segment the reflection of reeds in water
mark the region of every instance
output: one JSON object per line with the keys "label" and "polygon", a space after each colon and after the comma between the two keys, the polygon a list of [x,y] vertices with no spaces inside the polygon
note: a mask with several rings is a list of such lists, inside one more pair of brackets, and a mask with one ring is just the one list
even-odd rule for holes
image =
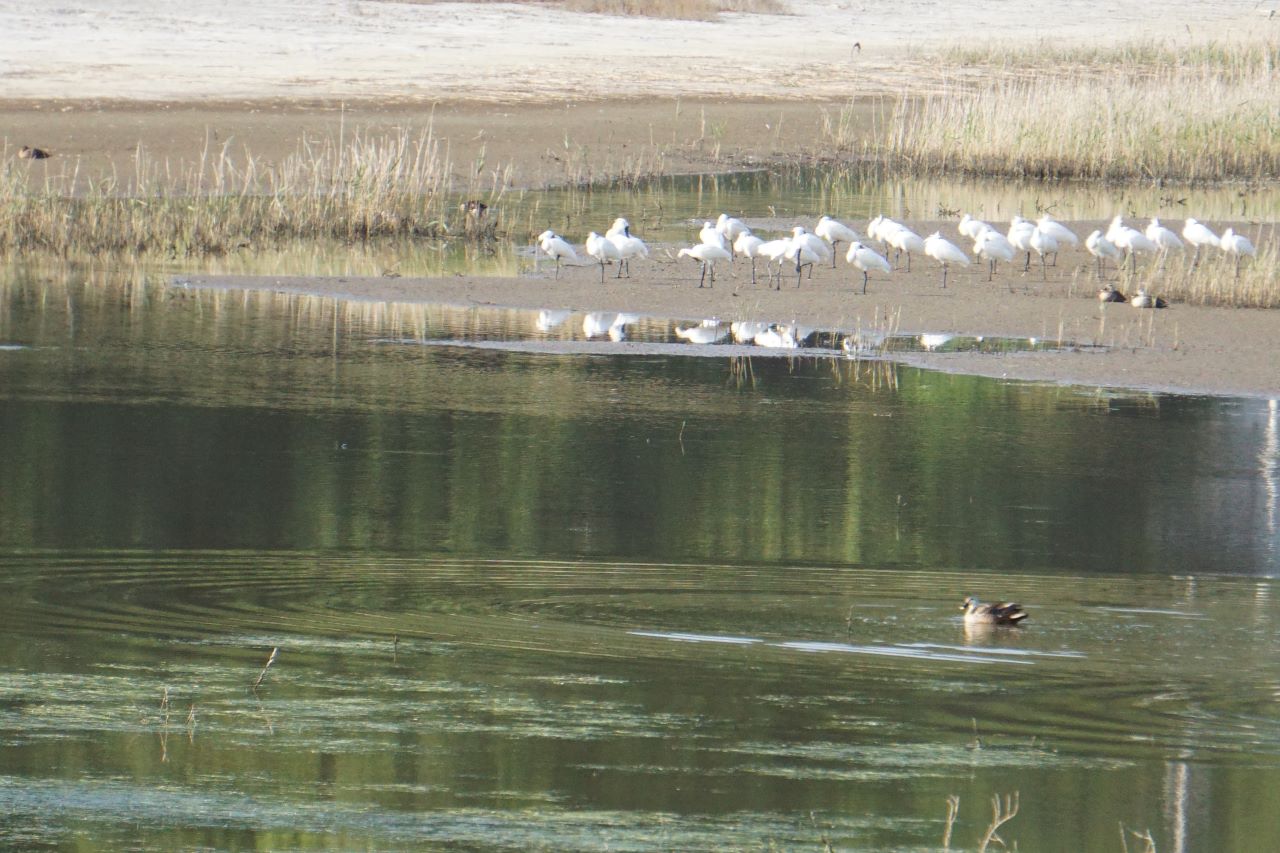
{"label": "reflection of reeds in water", "polygon": [[[1274,178],[1280,170],[1280,139],[1273,106],[1280,98],[1280,44],[1270,41],[1174,46],[1152,44],[1056,50],[1049,46],[946,51],[933,58],[952,78],[942,91],[918,101],[902,100],[880,117],[865,151],[873,159],[916,175],[941,173],[1028,178],[1167,179],[1190,181]],[[839,122],[833,124],[833,143],[839,141]]]}
{"label": "reflection of reeds in water", "polygon": [[737,388],[756,388],[756,378],[750,356],[732,356],[729,361],[729,374],[725,385]]}

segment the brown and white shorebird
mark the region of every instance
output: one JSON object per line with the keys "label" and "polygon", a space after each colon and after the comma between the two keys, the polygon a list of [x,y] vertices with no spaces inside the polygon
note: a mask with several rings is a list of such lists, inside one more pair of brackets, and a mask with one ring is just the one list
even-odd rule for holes
{"label": "brown and white shorebird", "polygon": [[43,149],[23,145],[19,150],[18,155],[19,159],[46,159],[50,156],[48,151]]}
{"label": "brown and white shorebird", "polygon": [[966,625],[976,624],[985,625],[1002,625],[1015,626],[1020,624],[1028,615],[1019,604],[1010,602],[983,603],[972,597],[966,597],[961,607]]}
{"label": "brown and white shorebird", "polygon": [[1098,300],[1102,303],[1110,303],[1108,302],[1123,303],[1128,301],[1126,296],[1112,285],[1108,284],[1099,290],[1098,295]]}

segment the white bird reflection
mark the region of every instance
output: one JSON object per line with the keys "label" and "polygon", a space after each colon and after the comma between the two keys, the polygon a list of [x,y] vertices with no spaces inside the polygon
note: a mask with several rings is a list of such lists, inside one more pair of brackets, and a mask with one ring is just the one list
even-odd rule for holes
{"label": "white bird reflection", "polygon": [[928,351],[933,351],[943,346],[954,338],[954,335],[937,333],[927,333],[920,335],[918,339],[921,346]]}
{"label": "white bird reflection", "polygon": [[556,310],[544,309],[539,311],[535,323],[536,329],[541,332],[548,332],[562,325],[569,317],[571,312],[567,310]]}
{"label": "white bird reflection", "polygon": [[713,319],[705,320],[697,326],[686,328],[678,328],[674,331],[678,337],[695,344],[708,344],[715,343],[728,337],[731,330],[729,326]]}

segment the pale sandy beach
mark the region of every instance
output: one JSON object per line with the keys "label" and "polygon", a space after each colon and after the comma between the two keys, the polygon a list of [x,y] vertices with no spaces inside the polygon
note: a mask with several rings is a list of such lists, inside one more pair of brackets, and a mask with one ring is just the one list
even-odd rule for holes
{"label": "pale sandy beach", "polygon": [[[0,146],[9,159],[21,144],[48,147],[53,158],[20,164],[32,181],[75,166],[99,174],[127,167],[140,145],[156,158],[194,163],[211,140],[233,139],[269,160],[296,150],[300,138],[335,133],[339,126],[379,131],[432,124],[460,165],[483,152],[490,162],[508,164],[516,185],[545,186],[561,172],[550,153],[570,138],[581,143],[601,175],[653,138],[692,139],[710,115],[731,158],[695,145],[673,148],[668,169],[695,171],[801,155],[816,134],[821,108],[857,97],[923,91],[942,83],[922,51],[941,44],[993,42],[1114,43],[1146,38],[1170,41],[1280,28],[1265,4],[1250,2],[1090,3],[916,2],[905,14],[881,3],[789,1],[787,15],[725,15],[711,23],[564,14],[544,5],[363,2],[249,4],[232,0],[177,10],[156,0],[83,0],[55,7],[8,3],[0,8]],[[777,292],[728,276],[712,290],[697,288],[696,266],[671,260],[674,247],[657,247],[653,261],[637,264],[632,279],[599,281],[595,269],[573,269],[559,282],[544,273],[518,279],[193,279],[192,284],[273,289],[364,299],[632,311],[667,317],[771,320],[851,329],[889,316],[902,333],[938,332],[1062,338],[1106,346],[1104,352],[1004,356],[916,355],[912,360],[943,369],[1027,379],[1197,393],[1280,396],[1280,312],[1176,305],[1159,313],[1098,304],[1088,256],[1068,251],[1043,283],[1034,272],[987,282],[975,265],[939,289],[936,265],[923,262],[857,295],[847,266]],[[954,222],[917,224],[955,237]],[[1097,223],[1075,223],[1081,237]]]}

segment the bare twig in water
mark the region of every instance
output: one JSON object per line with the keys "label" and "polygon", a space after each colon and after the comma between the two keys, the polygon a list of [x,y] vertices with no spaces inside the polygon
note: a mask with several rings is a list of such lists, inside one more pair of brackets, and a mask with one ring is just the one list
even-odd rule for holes
{"label": "bare twig in water", "polygon": [[947,802],[947,815],[946,822],[942,844],[944,850],[949,850],[954,823],[958,816],[958,812],[960,800],[959,795],[948,795]]}
{"label": "bare twig in water", "polygon": [[262,670],[253,685],[255,690],[260,686],[268,670],[276,660],[278,655],[278,647],[274,647]]}
{"label": "bare twig in water", "polygon": [[978,849],[979,853],[985,853],[992,840],[1004,847],[1008,847],[997,833],[999,827],[1011,820],[1018,813],[1019,805],[1019,794],[1016,790],[1012,795],[1005,795],[1003,802],[998,794],[994,795],[992,799],[993,809],[993,819],[981,841]]}
{"label": "bare twig in water", "polygon": [[1149,829],[1141,833],[1127,828],[1122,821],[1120,823],[1120,831],[1122,846],[1124,853],[1129,853],[1129,848],[1127,842],[1127,835],[1131,835],[1141,841],[1145,842],[1145,846],[1141,849],[1140,853],[1157,853],[1154,839]]}
{"label": "bare twig in water", "polygon": [[189,707],[189,711],[186,720],[186,724],[189,742],[193,742],[196,722],[195,704],[193,702]]}

